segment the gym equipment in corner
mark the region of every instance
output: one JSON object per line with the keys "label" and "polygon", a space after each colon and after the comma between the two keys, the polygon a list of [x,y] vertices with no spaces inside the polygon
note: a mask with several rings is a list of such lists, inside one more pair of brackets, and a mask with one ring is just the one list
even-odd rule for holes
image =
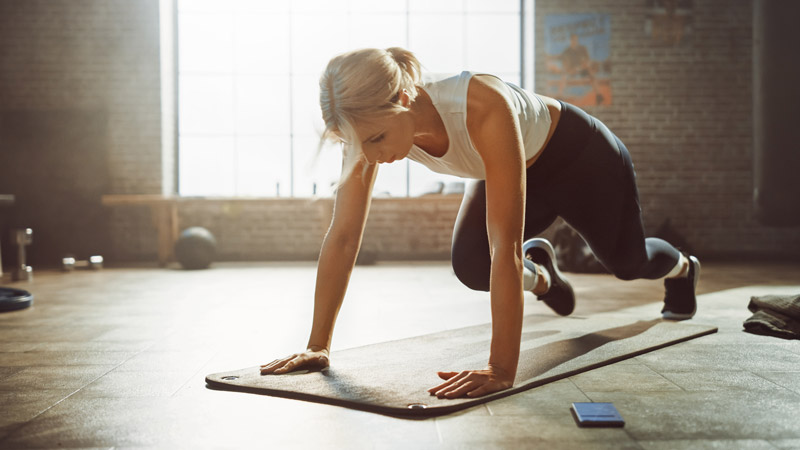
{"label": "gym equipment in corner", "polygon": [[0,312],[14,311],[29,307],[33,302],[33,295],[27,291],[19,289],[0,287]]}
{"label": "gym equipment in corner", "polygon": [[27,265],[25,247],[28,245],[32,244],[32,239],[33,231],[30,228],[11,230],[11,241],[18,247],[18,263],[12,274],[12,281],[29,281],[33,279],[33,271],[32,267]]}
{"label": "gym equipment in corner", "polygon": [[62,259],[62,270],[65,272],[71,272],[77,268],[89,269],[97,271],[102,269],[104,260],[102,256],[98,255],[93,255],[87,260],[77,260],[72,256],[67,256]]}
{"label": "gym equipment in corner", "polygon": [[174,253],[177,260],[185,270],[196,270],[208,268],[214,260],[216,253],[216,240],[210,231],[202,227],[190,227],[182,231],[175,244]]}

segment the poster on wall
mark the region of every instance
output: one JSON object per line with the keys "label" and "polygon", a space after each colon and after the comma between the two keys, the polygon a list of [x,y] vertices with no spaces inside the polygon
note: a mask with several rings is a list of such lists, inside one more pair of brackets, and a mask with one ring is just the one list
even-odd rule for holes
{"label": "poster on wall", "polygon": [[545,43],[546,83],[545,94],[579,106],[612,105],[612,92],[610,84],[611,67],[610,54],[610,14],[600,14],[584,13],[582,14],[561,14],[545,16]]}
{"label": "poster on wall", "polygon": [[649,12],[645,20],[645,32],[650,35],[654,43],[670,46],[676,46],[687,41],[691,35],[693,26],[692,9],[693,5],[691,0],[645,0],[647,8]]}

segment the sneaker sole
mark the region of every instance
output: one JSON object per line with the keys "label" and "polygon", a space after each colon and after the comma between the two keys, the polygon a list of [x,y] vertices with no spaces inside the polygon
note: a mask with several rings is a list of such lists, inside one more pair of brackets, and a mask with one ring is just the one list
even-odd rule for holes
{"label": "sneaker sole", "polygon": [[[668,311],[662,313],[662,318],[668,320],[672,320],[676,321],[685,320],[691,319],[696,313],[697,309],[697,302],[695,297],[695,302],[693,311],[690,313],[676,313]],[[699,278],[701,267],[699,260],[694,256],[689,256],[689,263],[694,266],[694,274],[693,287],[696,294],[696,289]]]}
{"label": "sneaker sole", "polygon": [[[551,262],[552,267],[546,267],[551,277],[551,285],[554,283],[556,278],[571,287],[572,286],[567,277],[565,277],[558,267],[554,248],[548,240],[539,238],[534,238],[527,241],[523,244],[523,258],[527,255],[528,251],[533,248],[540,249],[546,252]],[[566,314],[561,314],[554,310],[558,314],[564,316],[571,315],[572,311]],[[574,292],[573,294],[573,311],[574,309]]]}

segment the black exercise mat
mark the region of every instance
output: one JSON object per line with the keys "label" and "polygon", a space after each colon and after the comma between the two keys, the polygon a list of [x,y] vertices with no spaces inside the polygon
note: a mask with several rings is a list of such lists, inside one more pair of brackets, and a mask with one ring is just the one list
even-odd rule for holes
{"label": "black exercise mat", "polygon": [[484,368],[488,360],[491,325],[487,324],[334,352],[331,356],[331,367],[321,372],[300,373],[280,375],[260,375],[258,366],[239,370],[208,375],[206,379],[208,388],[247,392],[330,404],[389,415],[426,417],[446,414],[490,401],[674,344],[716,332],[716,327],[660,320],[644,321],[629,317],[599,314],[588,318],[556,318],[538,315],[526,316],[524,320],[519,366],[514,386],[510,389],[478,398],[440,399],[430,395],[426,390],[441,383],[436,371],[456,371]]}

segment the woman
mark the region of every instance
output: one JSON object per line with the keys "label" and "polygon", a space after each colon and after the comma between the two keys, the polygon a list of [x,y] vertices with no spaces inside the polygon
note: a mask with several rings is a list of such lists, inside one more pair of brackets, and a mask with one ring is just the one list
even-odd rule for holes
{"label": "woman", "polygon": [[428,390],[439,398],[476,397],[511,387],[515,377],[519,354],[523,309],[523,291],[530,290],[561,316],[570,314],[574,307],[574,293],[568,281],[559,273],[553,248],[546,240],[533,238],[560,216],[581,234],[607,269],[620,279],[665,278],[666,295],[663,317],[678,320],[693,317],[696,307],[694,293],[700,266],[696,258],[684,255],[663,240],[644,237],[633,164],[624,145],[604,124],[577,108],[551,98],[526,92],[493,76],[468,73],[424,84],[420,80],[420,64],[411,52],[398,48],[364,49],[332,58],[320,81],[320,101],[327,137],[343,142],[344,168],[336,198],[332,223],[322,245],[318,266],[313,324],[307,350],[260,367],[262,374],[280,374],[302,368],[327,368],[333,328],[360,245],[378,165],[408,157],[436,171],[474,179],[466,191],[454,228],[452,259],[455,274],[469,288],[491,292],[492,336],[489,361],[485,369],[438,373],[444,382]]}

